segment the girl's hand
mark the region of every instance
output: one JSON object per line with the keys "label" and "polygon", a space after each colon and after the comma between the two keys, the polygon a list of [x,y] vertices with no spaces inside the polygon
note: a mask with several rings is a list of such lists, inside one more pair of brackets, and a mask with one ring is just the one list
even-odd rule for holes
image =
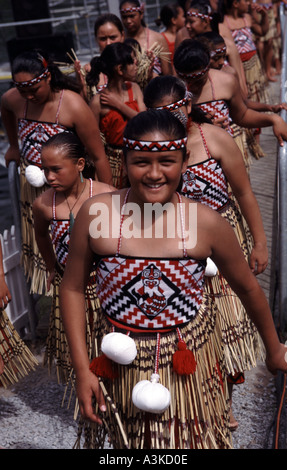
{"label": "girl's hand", "polygon": [[249,261],[249,265],[253,274],[257,275],[263,272],[266,268],[268,264],[268,251],[266,245],[259,244],[255,244],[251,252]]}
{"label": "girl's hand", "polygon": [[273,356],[267,355],[266,358],[266,365],[269,371],[275,376],[278,370],[284,372],[282,373],[287,373],[287,348],[284,344],[280,343],[278,348],[276,352],[271,355]]}
{"label": "girl's hand", "polygon": [[275,113],[278,113],[283,109],[287,110],[287,103],[283,103],[285,102],[275,105],[272,105],[271,107],[271,111]]}
{"label": "girl's hand", "polygon": [[6,308],[8,304],[12,299],[11,294],[5,280],[4,276],[0,276],[0,310]]}
{"label": "girl's hand", "polygon": [[115,108],[119,110],[122,103],[121,101],[116,94],[110,91],[105,88],[100,94],[100,100],[102,105],[109,107]]}
{"label": "girl's hand", "polygon": [[96,423],[102,424],[101,418],[93,412],[92,399],[94,395],[101,411],[104,412],[106,411],[106,407],[104,397],[102,391],[100,387],[99,381],[95,374],[89,371],[82,377],[77,376],[76,381],[76,388],[79,405],[81,414],[84,418]]}

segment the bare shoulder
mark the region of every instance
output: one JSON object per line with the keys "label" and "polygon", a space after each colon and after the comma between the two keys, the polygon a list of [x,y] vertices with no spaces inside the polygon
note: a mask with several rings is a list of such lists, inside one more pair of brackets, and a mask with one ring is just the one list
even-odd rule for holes
{"label": "bare shoulder", "polygon": [[108,193],[116,191],[116,188],[112,186],[102,182],[97,181],[93,181],[93,194],[96,195],[102,194],[104,193]]}
{"label": "bare shoulder", "polygon": [[48,213],[49,218],[50,216],[54,192],[53,188],[49,188],[38,196],[34,201],[33,204],[33,211],[36,212],[40,213],[41,212],[45,217]]}
{"label": "bare shoulder", "polygon": [[17,113],[18,109],[19,109],[23,110],[24,104],[25,106],[25,102],[24,98],[22,98],[20,94],[16,88],[11,88],[4,93],[1,98],[1,104],[7,108],[8,109],[16,113]]}

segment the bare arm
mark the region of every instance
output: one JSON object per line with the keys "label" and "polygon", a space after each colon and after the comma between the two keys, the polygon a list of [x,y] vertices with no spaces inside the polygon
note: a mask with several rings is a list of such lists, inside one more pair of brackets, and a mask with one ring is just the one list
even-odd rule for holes
{"label": "bare arm", "polygon": [[73,229],[70,242],[69,253],[63,278],[60,289],[60,306],[62,314],[64,326],[68,341],[70,350],[71,358],[76,375],[76,386],[81,414],[90,420],[101,423],[100,417],[94,414],[92,406],[92,397],[95,396],[99,404],[102,411],[105,411],[105,405],[104,398],[101,392],[97,377],[89,370],[89,361],[86,344],[85,288],[87,284],[93,256],[89,243],[89,234],[88,225],[89,215],[85,203],[78,213]]}
{"label": "bare arm", "polygon": [[3,124],[5,128],[9,144],[9,147],[7,151],[5,156],[6,166],[8,166],[10,161],[16,161],[18,165],[20,161],[20,152],[18,142],[18,131],[17,118],[11,106],[12,90],[10,90],[3,94],[1,101],[1,116]]}

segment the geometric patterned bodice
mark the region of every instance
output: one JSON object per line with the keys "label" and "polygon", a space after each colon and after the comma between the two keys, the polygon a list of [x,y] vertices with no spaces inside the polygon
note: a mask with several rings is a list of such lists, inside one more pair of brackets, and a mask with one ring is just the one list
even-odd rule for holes
{"label": "geometric patterned bodice", "polygon": [[[205,260],[195,260],[188,257],[183,238],[183,258],[145,258],[138,256],[134,257],[121,255],[119,252],[121,244],[121,228],[118,243],[118,251],[115,255],[99,257],[96,263],[96,277],[97,293],[103,312],[113,324],[132,330],[162,331],[182,326],[188,323],[197,313],[201,305],[204,285]],[[178,194],[181,205],[181,196]]]}
{"label": "geometric patterned bodice", "polygon": [[103,311],[110,321],[127,328],[141,330],[163,330],[182,326],[188,323],[197,313],[202,301],[205,267],[205,263],[191,259],[156,259],[127,257],[120,255],[101,258],[96,267],[97,277],[97,293]]}
{"label": "geometric patterned bodice", "polygon": [[203,133],[201,126],[198,125],[208,159],[193,165],[189,165],[182,177],[182,183],[181,194],[195,201],[206,205],[214,210],[219,210],[229,201],[228,183],[220,163],[210,155]]}

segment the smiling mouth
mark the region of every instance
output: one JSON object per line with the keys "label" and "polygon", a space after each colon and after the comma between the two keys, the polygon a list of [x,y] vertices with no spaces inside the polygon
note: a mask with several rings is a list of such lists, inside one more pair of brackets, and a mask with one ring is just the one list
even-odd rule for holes
{"label": "smiling mouth", "polygon": [[153,189],[157,189],[163,186],[164,184],[165,183],[150,184],[147,183],[145,184],[148,188]]}

